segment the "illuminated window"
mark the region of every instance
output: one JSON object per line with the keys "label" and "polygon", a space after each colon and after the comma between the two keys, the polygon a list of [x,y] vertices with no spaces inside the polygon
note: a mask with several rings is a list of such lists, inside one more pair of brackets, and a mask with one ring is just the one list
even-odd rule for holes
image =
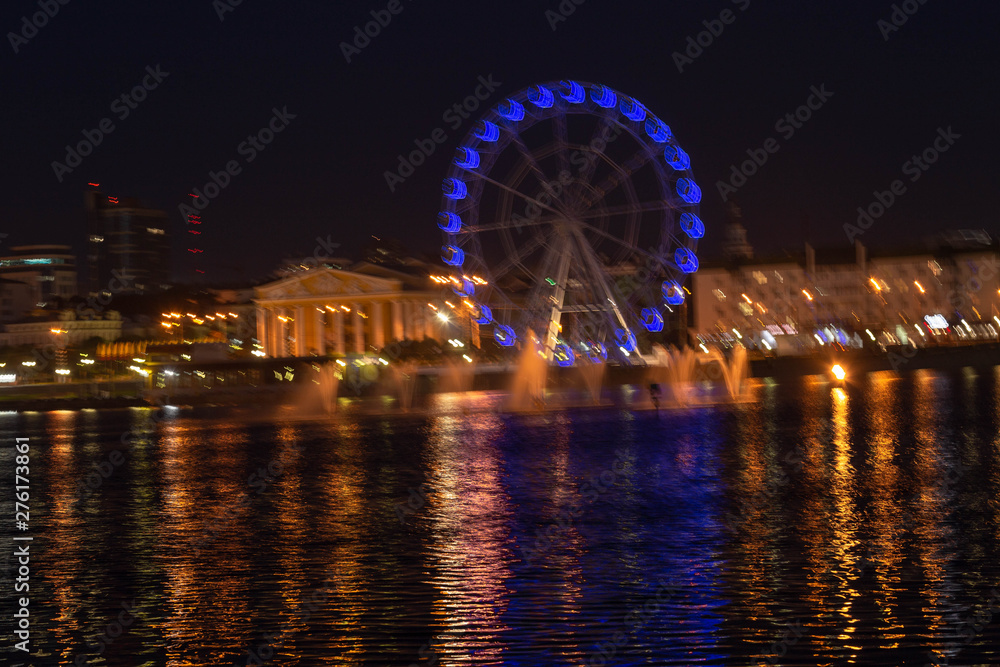
{"label": "illuminated window", "polygon": [[727,297],[726,296],[720,289],[714,289],[713,293],[719,301],[725,301]]}
{"label": "illuminated window", "polygon": [[767,284],[767,277],[760,271],[754,271],[752,275],[755,280],[760,284]]}

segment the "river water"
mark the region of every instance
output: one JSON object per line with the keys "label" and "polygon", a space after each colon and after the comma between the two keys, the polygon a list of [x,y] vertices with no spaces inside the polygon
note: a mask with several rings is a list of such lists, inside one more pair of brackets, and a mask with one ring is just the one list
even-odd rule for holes
{"label": "river water", "polygon": [[[655,413],[607,408],[515,416],[498,414],[495,393],[436,396],[433,413],[376,416],[343,405],[333,418],[302,419],[287,410],[131,410],[0,414],[2,486],[14,485],[14,437],[30,438],[30,529],[14,531],[12,492],[3,495],[2,664],[51,665],[845,665],[1000,665],[1000,427],[1000,374],[872,374],[841,391],[813,378],[779,384],[759,383],[749,403]],[[30,653],[12,652],[14,595],[13,534],[30,537]]]}

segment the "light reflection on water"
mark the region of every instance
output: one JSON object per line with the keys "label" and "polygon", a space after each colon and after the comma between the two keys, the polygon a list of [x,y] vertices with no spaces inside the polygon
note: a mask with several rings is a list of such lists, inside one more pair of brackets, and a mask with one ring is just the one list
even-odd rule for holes
{"label": "light reflection on water", "polygon": [[[108,665],[246,665],[251,651],[269,665],[408,665],[929,664],[931,650],[946,651],[953,664],[1000,664],[1000,616],[966,640],[964,620],[990,603],[990,590],[999,585],[1000,371],[954,374],[870,375],[841,391],[810,377],[792,384],[759,383],[749,404],[660,413],[594,409],[522,416],[498,415],[496,394],[444,395],[435,414],[369,416],[351,412],[322,420],[269,420],[245,413],[155,420],[153,410],[0,415],[3,438],[32,437],[32,640],[42,664],[72,664],[78,654]],[[87,499],[75,504],[78,485],[117,449],[126,457]],[[103,649],[95,641],[134,599],[137,619]],[[657,588],[669,584],[677,593],[656,603]],[[13,470],[12,449],[2,449],[3,470]]]}

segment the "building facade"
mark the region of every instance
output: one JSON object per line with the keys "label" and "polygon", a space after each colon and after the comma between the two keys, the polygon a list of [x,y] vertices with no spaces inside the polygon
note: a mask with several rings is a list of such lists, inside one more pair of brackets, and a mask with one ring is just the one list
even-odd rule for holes
{"label": "building facade", "polygon": [[[170,243],[167,231],[167,214],[163,211],[145,207],[138,200],[113,198],[95,190],[86,193],[88,236],[87,247],[88,293],[95,296],[103,292],[151,293],[168,289],[170,281]],[[111,285],[124,285],[124,288],[112,288]]]}
{"label": "building facade", "polygon": [[67,298],[75,296],[78,292],[76,259],[71,247],[67,245],[30,245],[13,247],[11,255],[0,257],[0,278],[25,283],[31,287],[34,304],[39,305],[50,302],[54,297]]}
{"label": "building facade", "polygon": [[440,298],[440,291],[413,289],[406,280],[328,268],[316,268],[255,288],[257,336],[267,357],[364,354],[380,350],[392,342],[405,340],[446,339],[458,334],[448,332],[457,325],[437,316],[430,303]]}
{"label": "building facade", "polygon": [[0,346],[30,345],[34,346],[53,345],[64,348],[79,344],[96,337],[106,341],[115,341],[121,336],[122,322],[119,312],[107,311],[102,316],[92,319],[77,319],[75,311],[67,310],[59,313],[58,317],[46,316],[28,318],[20,322],[6,324],[0,336]]}
{"label": "building facade", "polygon": [[850,332],[888,332],[899,338],[898,332],[905,331],[911,336],[930,329],[961,326],[971,329],[972,325],[1000,327],[1000,253],[995,245],[973,248],[943,247],[921,251],[871,253],[858,241],[853,250],[818,251],[807,245],[804,252],[794,257],[747,259],[703,266],[693,278],[693,334],[716,335],[737,332],[750,336],[764,331],[813,335],[814,331],[828,327]]}

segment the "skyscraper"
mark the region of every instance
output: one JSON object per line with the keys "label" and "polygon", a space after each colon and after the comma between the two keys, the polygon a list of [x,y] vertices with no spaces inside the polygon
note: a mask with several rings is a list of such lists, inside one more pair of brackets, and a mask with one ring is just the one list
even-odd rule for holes
{"label": "skyscraper", "polygon": [[89,294],[95,295],[103,291],[142,293],[161,291],[169,287],[170,275],[170,244],[167,229],[167,214],[163,211],[145,207],[137,199],[108,196],[97,190],[87,191],[85,198],[88,230],[87,255],[88,276],[87,281]]}

